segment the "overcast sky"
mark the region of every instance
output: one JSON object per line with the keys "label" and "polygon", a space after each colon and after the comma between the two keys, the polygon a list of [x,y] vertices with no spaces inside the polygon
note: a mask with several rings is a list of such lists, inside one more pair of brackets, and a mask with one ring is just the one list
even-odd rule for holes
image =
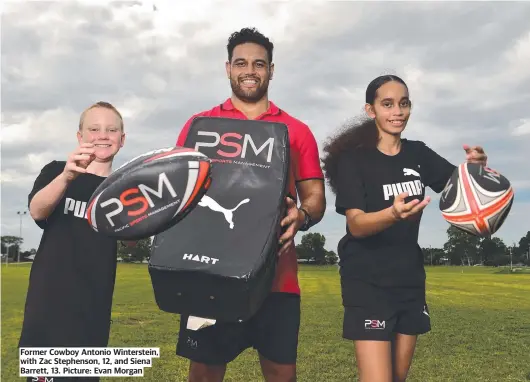
{"label": "overcast sky", "polygon": [[[530,228],[530,3],[486,2],[380,2],[295,2],[208,2],[196,0],[191,2],[125,2],[109,5],[104,2],[11,2],[3,6],[1,30],[2,70],[1,223],[2,235],[18,235],[20,222],[17,212],[26,209],[28,193],[42,166],[52,160],[64,160],[76,144],[76,132],[79,115],[85,107],[101,99],[115,104],[124,115],[128,140],[116,160],[116,166],[145,151],[174,144],[180,128],[191,115],[220,103],[231,94],[224,70],[227,39],[230,33],[243,27],[255,26],[275,42],[275,77],[270,86],[270,98],[281,107],[310,126],[320,144],[347,119],[360,115],[363,107],[365,88],[372,79],[384,73],[398,74],[408,83],[414,108],[404,137],[422,140],[456,165],[465,159],[462,144],[483,144],[490,158],[489,165],[506,176],[515,187],[515,202],[510,215],[497,235],[508,244],[518,241]],[[442,246],[446,239],[447,224],[439,214],[437,195],[425,212],[420,233],[420,245]],[[344,218],[334,212],[335,195],[327,191],[328,210],[324,220],[313,229],[326,235],[328,249],[334,250],[345,229]],[[37,248],[42,232],[27,215],[22,220],[23,249]]]}

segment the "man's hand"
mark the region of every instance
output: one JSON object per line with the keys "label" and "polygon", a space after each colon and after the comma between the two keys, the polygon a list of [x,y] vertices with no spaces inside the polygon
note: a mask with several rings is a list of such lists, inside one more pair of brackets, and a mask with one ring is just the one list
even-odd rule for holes
{"label": "man's hand", "polygon": [[86,169],[91,162],[95,159],[95,151],[93,143],[82,143],[69,155],[63,172],[65,179],[69,182],[75,179],[78,175],[82,173],[86,173]]}
{"label": "man's hand", "polygon": [[286,198],[287,208],[287,215],[281,222],[281,227],[288,227],[278,241],[281,246],[278,256],[280,256],[287,251],[290,247],[294,245],[294,238],[300,227],[303,223],[304,219],[304,213],[298,209],[296,204],[294,200],[289,197]]}
{"label": "man's hand", "polygon": [[480,164],[484,166],[487,166],[487,156],[481,146],[475,146],[463,145],[463,149],[465,150],[466,154],[466,161],[469,163],[476,163]]}
{"label": "man's hand", "polygon": [[[302,181],[296,183],[298,196],[302,207],[311,216],[311,226],[313,226],[321,220],[326,207],[325,198],[324,181],[321,179],[310,179]],[[295,200],[287,196],[286,200],[287,208],[287,215],[281,222],[281,226],[284,227],[284,232],[279,240],[281,247],[278,255],[280,256],[288,250],[294,245],[294,238],[299,229],[304,223],[306,216],[304,212],[298,209]]]}

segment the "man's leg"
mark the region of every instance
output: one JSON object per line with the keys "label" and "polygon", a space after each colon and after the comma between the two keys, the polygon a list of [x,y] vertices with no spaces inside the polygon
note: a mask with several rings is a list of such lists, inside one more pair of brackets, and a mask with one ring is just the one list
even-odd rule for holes
{"label": "man's leg", "polygon": [[296,363],[290,364],[280,364],[269,360],[260,354],[259,356],[261,368],[266,382],[296,382]]}
{"label": "man's leg", "polygon": [[252,321],[252,328],[254,335],[254,346],[259,354],[262,371],[266,382],[292,382],[296,381],[296,365],[299,329],[300,325],[300,295],[284,293],[271,293],[267,298],[262,306]]}
{"label": "man's leg", "polygon": [[222,382],[226,371],[226,364],[222,365],[209,365],[202,363],[190,361],[189,375],[188,382]]}
{"label": "man's leg", "polygon": [[177,344],[176,354],[190,360],[189,375],[188,382],[219,382],[223,381],[226,370],[226,365],[233,360],[243,351],[251,345],[248,335],[247,323],[223,323],[217,322],[215,325],[198,330],[193,330],[187,329],[187,316],[182,315],[181,318],[179,336]]}

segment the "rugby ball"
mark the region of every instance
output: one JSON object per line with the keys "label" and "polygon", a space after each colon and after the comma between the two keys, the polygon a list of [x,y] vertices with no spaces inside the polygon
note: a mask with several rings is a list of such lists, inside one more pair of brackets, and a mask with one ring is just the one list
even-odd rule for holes
{"label": "rugby ball", "polygon": [[489,237],[499,230],[509,213],[514,199],[514,192],[509,181],[497,171],[475,163],[465,163],[458,166],[447,183],[440,198],[439,207],[445,220],[454,226],[473,235],[481,237]]}
{"label": "rugby ball", "polygon": [[92,229],[107,236],[125,240],[139,240],[163,232],[180,221],[195,207],[206,192],[211,182],[211,160],[205,155],[191,148],[171,147],[147,152],[132,159],[115,170],[103,181],[90,198],[87,211],[87,220]]}

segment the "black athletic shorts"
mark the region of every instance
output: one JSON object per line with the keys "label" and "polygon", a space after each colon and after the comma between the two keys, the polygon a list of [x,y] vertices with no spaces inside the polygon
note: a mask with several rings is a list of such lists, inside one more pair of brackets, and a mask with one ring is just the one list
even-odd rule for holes
{"label": "black athletic shorts", "polygon": [[345,307],[344,311],[343,334],[344,338],[352,340],[369,340],[390,341],[395,333],[411,335],[418,335],[426,333],[430,330],[430,319],[427,304],[411,306],[393,311],[386,311],[361,307]]}
{"label": "black athletic shorts", "polygon": [[390,341],[395,333],[411,335],[419,335],[431,331],[429,308],[425,300],[425,288],[382,288],[357,280],[342,280],[344,308],[343,337],[350,340],[367,340]]}
{"label": "black athletic shorts", "polygon": [[211,326],[195,331],[186,328],[188,316],[181,315],[180,330],[176,350],[176,354],[195,362],[212,365],[223,365],[232,361],[247,348],[254,348],[266,359],[279,364],[296,364],[298,340],[300,322],[300,295],[285,293],[271,293],[265,300],[262,306],[250,320],[240,323],[231,323],[217,322]]}

